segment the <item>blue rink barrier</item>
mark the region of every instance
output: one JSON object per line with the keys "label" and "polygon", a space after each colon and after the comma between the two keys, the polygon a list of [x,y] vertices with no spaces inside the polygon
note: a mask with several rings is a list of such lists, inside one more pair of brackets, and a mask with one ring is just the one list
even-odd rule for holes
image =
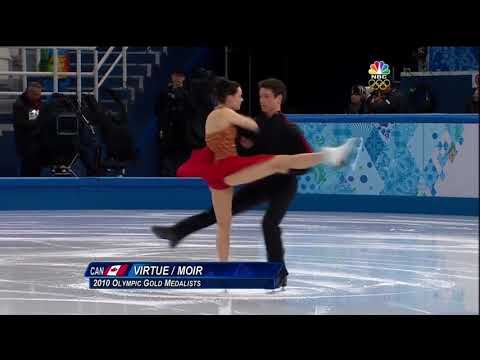
{"label": "blue rink barrier", "polygon": [[[355,172],[333,172],[327,169],[317,169],[299,178],[298,191],[290,210],[316,211],[376,212],[463,215],[478,216],[478,133],[479,114],[403,114],[355,115],[300,115],[292,114],[287,117],[299,125],[308,140],[316,150],[325,145],[337,145],[350,136],[362,136],[364,140],[364,153]],[[201,179],[144,177],[104,178],[21,178],[5,177],[0,179],[0,210],[130,209],[204,209],[211,206],[210,191]],[[449,142],[447,148],[443,137],[448,135]],[[447,169],[455,164],[455,170]],[[463,151],[463,156],[455,156]]]}
{"label": "blue rink barrier", "polygon": [[[196,210],[205,209],[211,206],[210,192],[204,182],[198,179],[146,178],[5,178],[0,181],[0,210],[66,210],[89,209],[155,209]],[[290,210],[311,211],[374,212],[461,215],[478,216],[478,198],[432,197],[351,195],[309,194],[297,194]]]}
{"label": "blue rink barrier", "polygon": [[347,114],[324,114],[320,115],[314,114],[291,114],[287,115],[289,120],[298,123],[382,123],[386,122],[403,123],[450,123],[479,124],[479,114],[453,114],[435,113],[433,114]]}

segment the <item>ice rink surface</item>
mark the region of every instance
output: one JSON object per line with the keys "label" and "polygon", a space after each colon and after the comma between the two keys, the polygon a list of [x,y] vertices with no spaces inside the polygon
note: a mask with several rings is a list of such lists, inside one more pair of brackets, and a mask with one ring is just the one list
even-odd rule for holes
{"label": "ice rink surface", "polygon": [[[282,223],[287,267],[290,274],[285,290],[209,290],[205,289],[183,290],[90,290],[84,274],[89,262],[98,261],[215,261],[215,225],[189,236],[178,248],[170,249],[165,241],[156,239],[150,232],[150,226],[157,224],[169,225],[195,212],[189,211],[131,210],[127,211],[100,210],[76,211],[0,211],[0,314],[212,314],[216,315],[273,314],[479,314],[478,217],[410,215],[397,214],[289,212]],[[265,249],[261,228],[262,212],[253,211],[234,217],[231,241],[231,261],[265,261]]]}

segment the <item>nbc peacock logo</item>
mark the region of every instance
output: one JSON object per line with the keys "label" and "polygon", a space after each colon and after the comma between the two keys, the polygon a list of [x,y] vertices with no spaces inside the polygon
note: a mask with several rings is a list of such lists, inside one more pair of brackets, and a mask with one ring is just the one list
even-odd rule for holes
{"label": "nbc peacock logo", "polygon": [[387,76],[391,74],[390,73],[389,65],[382,61],[376,61],[371,64],[368,73],[372,76],[368,83],[369,86],[375,90],[382,90],[382,91],[386,90],[390,87],[391,83]]}

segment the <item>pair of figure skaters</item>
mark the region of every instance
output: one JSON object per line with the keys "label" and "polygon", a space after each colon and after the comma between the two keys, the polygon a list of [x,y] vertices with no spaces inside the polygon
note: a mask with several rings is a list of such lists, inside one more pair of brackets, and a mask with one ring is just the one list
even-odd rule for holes
{"label": "pair of figure skaters", "polygon": [[[211,192],[212,208],[199,214],[187,218],[172,226],[155,226],[151,229],[157,237],[169,240],[171,246],[175,247],[188,235],[217,222],[216,244],[217,256],[220,261],[228,261],[229,255],[232,216],[266,202],[268,206],[262,223],[268,261],[285,264],[280,225],[297,190],[297,176],[303,174],[316,165],[339,167],[355,163],[361,143],[360,138],[351,138],[339,147],[325,147],[315,153],[296,125],[288,121],[280,109],[286,98],[286,88],[282,81],[275,79],[267,79],[259,83],[259,94],[262,113],[254,119],[238,114],[243,100],[241,86],[236,82],[221,78],[216,83],[216,94],[219,105],[206,117],[205,136],[206,147],[193,151],[189,160],[178,168],[177,177],[201,177],[206,181]],[[284,266],[278,284],[286,287],[288,272]],[[243,185],[238,191],[234,192],[234,188]]]}

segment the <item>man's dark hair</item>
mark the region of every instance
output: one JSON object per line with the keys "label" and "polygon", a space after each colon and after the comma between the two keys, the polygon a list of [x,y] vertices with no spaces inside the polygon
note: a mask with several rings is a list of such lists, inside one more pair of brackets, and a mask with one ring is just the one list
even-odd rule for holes
{"label": "man's dark hair", "polygon": [[281,80],[273,78],[269,78],[261,81],[258,84],[259,89],[262,88],[268,89],[272,91],[275,97],[279,96],[277,95],[282,95],[282,103],[285,102],[287,94],[286,86],[285,85]]}

